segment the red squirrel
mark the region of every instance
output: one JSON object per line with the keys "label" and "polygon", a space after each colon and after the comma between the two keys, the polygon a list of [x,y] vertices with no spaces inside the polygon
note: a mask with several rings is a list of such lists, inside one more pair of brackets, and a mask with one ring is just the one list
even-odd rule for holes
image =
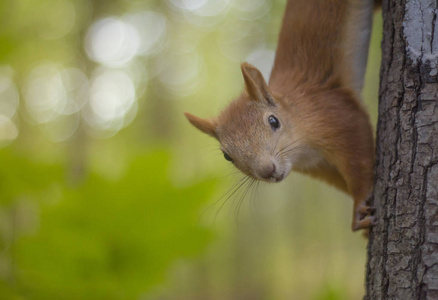
{"label": "red squirrel", "polygon": [[199,130],[217,139],[220,143],[225,159],[231,162],[241,171],[254,179],[271,182],[279,182],[285,179],[292,170],[320,179],[351,195],[354,201],[352,230],[366,229],[374,225],[373,208],[367,205],[367,200],[371,197],[373,188],[374,150],[373,132],[368,115],[361,102],[360,96],[367,58],[373,8],[373,0],[289,0],[287,3],[274,63],[268,85],[258,69],[246,62],[241,65],[245,88],[242,94],[225,108],[217,118],[204,119],[185,112],[187,119]]}

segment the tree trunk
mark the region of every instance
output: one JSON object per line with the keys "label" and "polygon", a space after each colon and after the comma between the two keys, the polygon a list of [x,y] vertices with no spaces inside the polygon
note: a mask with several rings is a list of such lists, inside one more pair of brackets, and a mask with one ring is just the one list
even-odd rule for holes
{"label": "tree trunk", "polygon": [[368,249],[368,265],[366,277],[366,299],[438,299],[438,79],[437,75],[438,51],[438,28],[434,28],[437,22],[438,4],[436,0],[392,0],[383,2],[384,31],[382,45],[382,57],[378,130],[376,142],[377,147],[376,180],[374,195],[374,203],[378,224],[371,230]]}

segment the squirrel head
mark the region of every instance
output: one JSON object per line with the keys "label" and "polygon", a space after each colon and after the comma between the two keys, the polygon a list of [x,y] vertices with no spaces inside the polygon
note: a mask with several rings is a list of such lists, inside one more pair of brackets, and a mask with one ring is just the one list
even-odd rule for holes
{"label": "squirrel head", "polygon": [[241,67],[245,83],[245,91],[226,108],[222,112],[217,118],[207,119],[200,118],[188,113],[185,114],[190,123],[203,132],[215,138],[220,142],[222,151],[226,160],[230,161],[245,174],[259,180],[274,182],[280,182],[289,174],[295,162],[299,159],[298,155],[301,139],[297,136],[291,116],[291,108],[283,102],[281,95],[274,95],[270,90],[260,71],[252,65],[244,63]]}

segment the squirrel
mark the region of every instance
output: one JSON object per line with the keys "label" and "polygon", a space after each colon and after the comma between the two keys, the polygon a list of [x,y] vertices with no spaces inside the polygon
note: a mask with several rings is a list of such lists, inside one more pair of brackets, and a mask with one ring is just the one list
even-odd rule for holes
{"label": "squirrel", "polygon": [[233,101],[216,118],[204,119],[185,112],[188,121],[201,131],[217,139],[220,143],[224,157],[245,174],[255,179],[270,182],[279,182],[285,179],[292,170],[320,179],[351,195],[354,200],[352,230],[367,229],[375,224],[374,208],[367,205],[372,195],[374,180],[374,139],[369,117],[361,102],[360,93],[362,88],[367,59],[373,11],[379,1],[367,0],[288,0],[279,37],[274,63],[268,85],[259,70],[246,62],[241,65],[245,88],[241,95]]}

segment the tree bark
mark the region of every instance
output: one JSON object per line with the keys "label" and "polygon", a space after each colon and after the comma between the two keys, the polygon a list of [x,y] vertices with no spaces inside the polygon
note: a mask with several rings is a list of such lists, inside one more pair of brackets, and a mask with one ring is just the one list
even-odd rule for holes
{"label": "tree bark", "polygon": [[368,262],[366,278],[366,299],[438,299],[438,82],[437,71],[438,55],[437,0],[391,0],[383,2],[383,11],[384,29],[382,45],[382,61],[380,78],[379,109],[379,117],[376,144],[377,148],[376,163],[376,181],[374,193],[374,203],[378,224],[371,230],[368,248]]}

